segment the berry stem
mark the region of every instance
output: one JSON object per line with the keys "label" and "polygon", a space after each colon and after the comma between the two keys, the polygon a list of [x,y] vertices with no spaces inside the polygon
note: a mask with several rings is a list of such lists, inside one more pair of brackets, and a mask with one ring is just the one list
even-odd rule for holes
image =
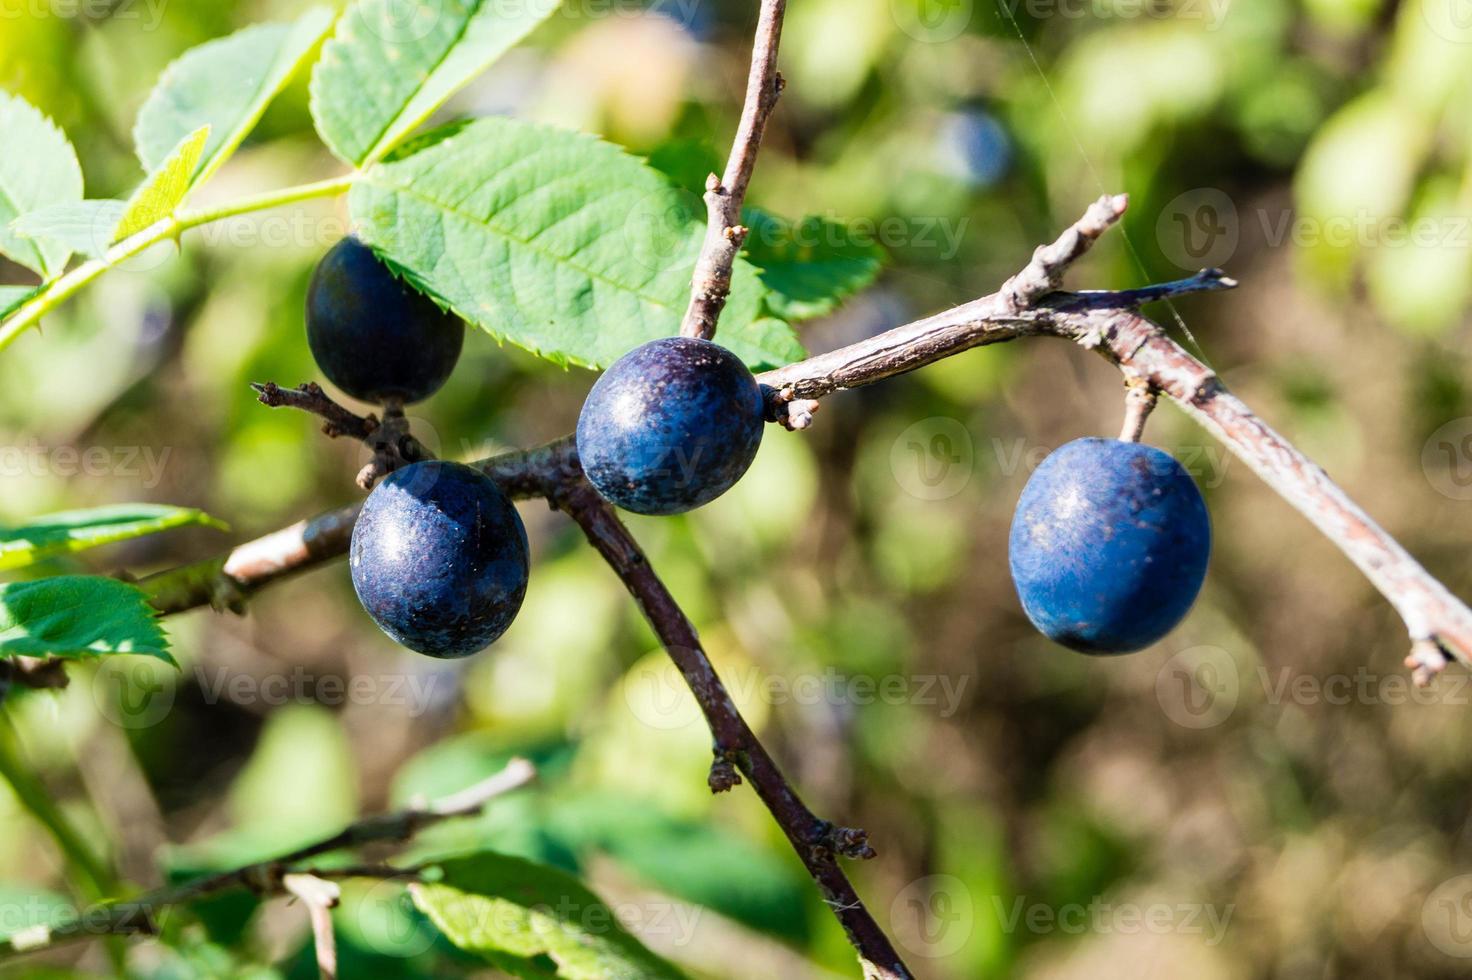
{"label": "berry stem", "polygon": [[344,176],[245,197],[213,207],[196,210],[181,210],[112,245],[103,256],[85,261],[58,277],[42,285],[39,291],[0,324],[0,352],[10,346],[20,335],[108,270],[166,240],[177,240],[184,231],[219,220],[314,198],[335,196],[348,191],[356,177],[356,173]]}
{"label": "berry stem", "polygon": [[1157,393],[1147,385],[1137,384],[1127,384],[1124,418],[1121,431],[1120,441],[1136,443],[1141,440],[1149,417],[1157,402]]}

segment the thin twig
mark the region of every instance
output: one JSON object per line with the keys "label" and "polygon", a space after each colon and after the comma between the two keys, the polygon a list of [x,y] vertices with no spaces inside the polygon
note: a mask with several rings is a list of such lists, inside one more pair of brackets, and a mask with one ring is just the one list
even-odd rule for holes
{"label": "thin twig", "polygon": [[1139,442],[1142,437],[1149,417],[1157,402],[1157,395],[1148,385],[1138,384],[1129,384],[1126,391],[1126,408],[1122,425],[1120,439],[1126,442]]}
{"label": "thin twig", "polygon": [[426,828],[448,820],[479,815],[492,800],[527,784],[535,777],[535,768],[524,759],[514,759],[499,773],[459,793],[430,805],[412,806],[396,812],[363,818],[337,834],[271,859],[216,873],[120,902],[95,906],[56,926],[29,929],[0,940],[0,960],[93,937],[156,933],[157,913],[164,908],[232,890],[245,889],[264,896],[281,894],[286,888],[286,879],[297,872],[318,877],[374,877],[393,878],[411,876],[419,870],[360,865],[330,873],[319,869],[298,868],[304,862],[327,853],[379,842],[406,842]]}
{"label": "thin twig", "polygon": [[338,958],[331,912],[340,902],[341,892],[338,884],[310,874],[297,872],[282,876],[282,889],[298,899],[306,906],[313,935],[320,980],[338,980]]}
{"label": "thin twig", "polygon": [[836,827],[816,817],[797,795],[759,739],[744,720],[703,649],[694,628],[617,515],[585,480],[561,494],[555,501],[581,527],[588,540],[621,579],[660,638],[695,697],[711,729],[717,749],[711,775],[711,788],[719,793],[737,782],[729,767],[739,768],[777,821],[835,913],[864,964],[866,978],[907,978],[911,975],[880,926],[865,907],[836,860],[840,856],[866,858],[875,855],[863,830]]}
{"label": "thin twig", "polygon": [[1089,207],[1083,217],[1052,243],[1038,248],[1027,266],[1004,284],[999,293],[1007,307],[1013,310],[1026,309],[1047,294],[1060,289],[1065,271],[1089,250],[1097,239],[1122,217],[1128,205],[1128,195],[1102,196]]}
{"label": "thin twig", "polygon": [[691,299],[681,325],[682,336],[712,339],[730,291],[734,264],[749,231],[741,222],[742,208],[768,119],[779,98],[784,84],[776,63],[786,4],[785,0],[762,0],[741,120],[723,176],[709,175],[704,197],[707,208],[707,231],[693,276]]}
{"label": "thin twig", "polygon": [[1080,291],[1074,295],[1087,300],[1097,299],[1101,305],[1113,307],[1138,307],[1148,303],[1181,296],[1237,288],[1238,282],[1217,268],[1208,268],[1184,279],[1132,289],[1112,291]]}
{"label": "thin twig", "polygon": [[284,388],[274,382],[252,383],[251,388],[256,391],[260,403],[269,407],[292,407],[318,416],[323,419],[323,432],[330,437],[347,437],[363,441],[367,441],[382,424],[374,415],[360,416],[331,399],[319,385],[313,382],[304,383],[296,388]]}

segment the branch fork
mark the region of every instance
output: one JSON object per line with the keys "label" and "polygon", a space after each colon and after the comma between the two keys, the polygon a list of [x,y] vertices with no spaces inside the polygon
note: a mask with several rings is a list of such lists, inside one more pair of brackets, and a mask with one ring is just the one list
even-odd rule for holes
{"label": "branch fork", "polygon": [[373,452],[372,458],[358,473],[355,482],[363,491],[369,491],[385,476],[407,465],[432,458],[432,454],[413,436],[401,402],[386,403],[382,422],[373,414],[360,416],[335,401],[315,382],[306,382],[295,388],[283,388],[274,382],[251,383],[261,403],[270,407],[288,407],[305,411],[323,419],[322,432],[332,438],[350,438],[361,442]]}

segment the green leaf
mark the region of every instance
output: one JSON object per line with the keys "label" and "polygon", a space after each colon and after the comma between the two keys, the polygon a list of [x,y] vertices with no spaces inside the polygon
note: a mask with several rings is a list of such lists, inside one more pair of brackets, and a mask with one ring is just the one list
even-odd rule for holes
{"label": "green leaf", "polygon": [[97,199],[56,204],[30,213],[16,220],[12,226],[17,233],[40,243],[56,243],[88,258],[99,258],[106,252],[115,239],[114,233],[121,221],[127,206],[127,202],[111,199]]}
{"label": "green leaf", "polygon": [[164,631],[141,589],[114,579],[91,576],[61,576],[25,582],[0,584],[0,656],[39,656],[86,657],[125,653],[149,655],[173,663]]}
{"label": "green leaf", "polygon": [[875,243],[857,240],[846,226],[819,216],[811,216],[794,223],[754,208],[746,209],[742,218],[750,230],[745,246],[745,255],[760,271],[762,281],[771,292],[766,299],[769,309],[778,316],[795,321],[827,315],[835,310],[843,299],[869,286],[879,273],[885,254]]}
{"label": "green leaf", "polygon": [[182,526],[203,525],[226,530],[224,523],[199,510],[152,504],[121,504],[90,509],[50,514],[18,527],[8,528],[0,527],[0,569],[23,567],[57,555],[78,552],[115,542],[136,538]]}
{"label": "green leaf", "polygon": [[311,83],[311,109],[319,134],[334,153],[350,164],[361,167],[379,160],[441,105],[555,11],[555,0],[509,4],[495,0],[441,0],[432,4],[406,4],[400,0],[360,0],[345,12],[314,70]]}
{"label": "green leaf", "polygon": [[64,270],[70,251],[57,243],[39,243],[18,235],[10,226],[16,218],[43,207],[81,199],[83,191],[82,172],[74,150],[64,134],[42,113],[20,98],[0,92],[0,252],[48,279]]}
{"label": "green leaf", "polygon": [[211,133],[190,176],[192,185],[202,183],[225,162],[256,124],[273,98],[285,87],[332,25],[334,14],[327,8],[313,7],[292,23],[257,24],[191,49],[168,66],[138,114],[133,133],[138,156],[146,171],[158,171],[177,144],[208,124]]}
{"label": "green leaf", "polygon": [[[354,185],[348,200],[357,232],[413,284],[488,332],[556,362],[602,368],[642,342],[676,333],[689,299],[690,281],[704,232],[699,199],[676,189],[643,162],[591,136],[504,118],[489,118],[464,126],[408,157],[375,165]],[[763,288],[752,265],[738,260],[718,339],[754,367],[778,365],[803,356],[802,347],[786,324],[763,318]]]}
{"label": "green leaf", "polygon": [[212,129],[208,124],[193,131],[180,142],[159,168],[150,174],[130,198],[114,235],[114,241],[120,241],[170,216],[183,200],[191,187],[191,177],[202,155]]}
{"label": "green leaf", "polygon": [[807,916],[808,883],[792,873],[790,862],[742,838],[702,822],[674,817],[651,800],[606,792],[584,792],[551,801],[547,831],[577,854],[592,848],[610,855],[653,887],[799,945],[810,939],[810,922]]}
{"label": "green leaf", "polygon": [[8,315],[22,305],[38,291],[38,287],[26,286],[0,286],[0,319]]}
{"label": "green leaf", "polygon": [[481,956],[508,973],[525,978],[559,977],[569,980],[653,980],[684,977],[682,973],[643,946],[620,926],[613,912],[575,878],[566,873],[512,857],[486,852],[440,862],[441,880],[410,886],[416,903],[457,947]]}

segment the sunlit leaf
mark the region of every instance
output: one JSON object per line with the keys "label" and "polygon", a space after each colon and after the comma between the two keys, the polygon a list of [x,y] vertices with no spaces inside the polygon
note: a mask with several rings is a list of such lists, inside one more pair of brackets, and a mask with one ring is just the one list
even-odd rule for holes
{"label": "sunlit leaf", "polygon": [[85,657],[127,653],[153,656],[172,663],[167,639],[155,613],[141,590],[125,582],[97,576],[62,576],[23,582],[0,584],[0,656],[40,656]]}
{"label": "sunlit leaf", "polygon": [[883,252],[875,243],[858,240],[846,226],[815,215],[793,223],[754,208],[746,210],[743,219],[749,229],[744,251],[747,257],[760,271],[762,282],[770,291],[766,304],[776,315],[793,321],[828,315],[846,298],[872,284],[883,264]]}
{"label": "sunlit leaf", "polygon": [[253,128],[269,104],[295,74],[332,24],[333,12],[317,6],[308,10],[292,24],[272,23],[255,25],[191,49],[168,66],[139,112],[133,133],[138,155],[148,173],[158,170],[179,143],[205,125],[211,132],[189,176],[192,183],[202,182],[225,162]]}
{"label": "sunlit leaf", "polygon": [[82,199],[83,178],[75,152],[64,133],[39,111],[19,97],[0,92],[0,253],[48,278],[63,271],[71,250],[55,242],[38,242],[19,235],[10,225],[16,218],[44,207]]}
{"label": "sunlit leaf", "polygon": [[36,287],[24,286],[0,286],[0,317],[4,317],[22,305],[37,291]]}
{"label": "sunlit leaf", "polygon": [[440,862],[441,878],[434,882],[411,886],[415,902],[457,947],[480,955],[499,968],[515,976],[537,978],[558,977],[567,980],[660,980],[684,977],[682,973],[643,946],[620,925],[613,912],[574,877],[557,870],[512,857],[487,852]]}
{"label": "sunlit leaf", "polygon": [[532,0],[511,4],[485,0],[444,0],[431,4],[407,4],[399,0],[361,0],[345,12],[312,75],[311,106],[319,134],[336,155],[358,167],[382,158],[449,98],[555,11],[558,0]]}
{"label": "sunlit leaf", "polygon": [[123,504],[90,509],[50,514],[17,527],[0,527],[0,569],[18,568],[62,554],[78,552],[115,542],[136,538],[183,526],[202,525],[225,529],[222,523],[199,510],[152,504]]}
{"label": "sunlit leaf", "polygon": [[73,252],[92,259],[102,256],[115,239],[115,233],[127,208],[127,202],[109,199],[80,201],[58,204],[32,212],[16,220],[13,225],[14,230],[20,234],[41,243],[55,243],[66,247]]}
{"label": "sunlit leaf", "polygon": [[190,188],[192,175],[202,155],[212,129],[208,124],[194,131],[183,139],[158,169],[152,172],[130,198],[114,234],[115,240],[122,240],[170,216],[183,200]]}

